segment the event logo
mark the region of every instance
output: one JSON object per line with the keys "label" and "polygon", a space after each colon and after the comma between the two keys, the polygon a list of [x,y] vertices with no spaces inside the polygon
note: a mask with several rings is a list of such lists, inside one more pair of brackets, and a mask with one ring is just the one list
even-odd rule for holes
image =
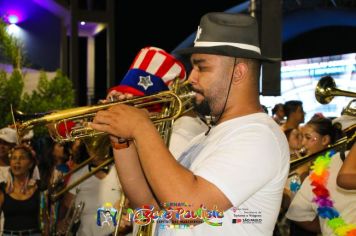
{"label": "event logo", "polygon": [[207,209],[203,204],[196,210],[188,210],[183,206],[175,203],[173,204],[169,204],[165,203],[160,210],[155,211],[154,206],[148,205],[144,205],[142,208],[130,209],[127,211],[130,221],[142,226],[147,225],[153,222],[179,225],[180,224],[193,224],[206,223],[212,226],[222,226],[222,219],[224,215],[223,211],[219,211],[216,206],[212,210]]}
{"label": "event logo", "polygon": [[117,214],[117,210],[114,208],[113,207],[111,203],[105,203],[103,207],[98,208],[97,213],[97,218],[96,216],[97,221],[97,225],[102,227],[107,226],[116,226],[117,222],[116,220]]}
{"label": "event logo", "polygon": [[241,207],[233,207],[230,209],[233,213],[232,225],[233,224],[261,224],[262,222],[262,212],[258,210],[252,210],[247,208]]}

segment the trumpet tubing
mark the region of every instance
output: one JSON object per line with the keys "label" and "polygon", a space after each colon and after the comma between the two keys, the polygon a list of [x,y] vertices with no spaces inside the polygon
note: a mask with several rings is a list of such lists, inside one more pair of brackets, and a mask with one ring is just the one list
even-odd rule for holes
{"label": "trumpet tubing", "polygon": [[342,114],[343,115],[356,116],[356,107],[355,102],[356,104],[356,99],[354,99],[350,101],[347,106],[343,109]]}
{"label": "trumpet tubing", "polygon": [[[82,182],[90,177],[96,173],[104,167],[105,167],[113,163],[114,162],[114,158],[112,157],[108,157],[105,161],[98,166],[94,168],[93,169],[92,171],[85,174],[71,184],[62,189],[57,192],[55,188],[54,187],[52,192],[50,189],[50,197],[53,202],[57,201],[62,196],[70,190],[78,185]],[[68,175],[67,173],[66,177]]]}
{"label": "trumpet tubing", "polygon": [[120,196],[119,207],[117,217],[118,215],[117,220],[117,224],[115,228],[114,236],[119,236],[119,232],[120,224],[122,220],[123,211],[125,207],[126,195],[125,197],[124,193],[122,189]]}

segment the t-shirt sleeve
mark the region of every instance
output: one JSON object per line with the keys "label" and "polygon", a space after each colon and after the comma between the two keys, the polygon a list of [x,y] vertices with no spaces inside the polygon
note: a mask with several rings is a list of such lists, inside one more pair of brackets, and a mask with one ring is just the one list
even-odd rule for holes
{"label": "t-shirt sleeve", "polygon": [[265,186],[273,178],[280,172],[281,158],[281,153],[278,142],[272,133],[267,127],[255,125],[230,134],[217,141],[215,150],[208,155],[202,163],[192,170],[194,174],[203,178],[213,184],[221,190],[234,206],[239,205]]}
{"label": "t-shirt sleeve", "polygon": [[312,194],[312,190],[309,179],[307,177],[304,182],[302,184],[300,189],[296,194],[290,205],[290,206],[286,214],[286,217],[291,220],[296,221],[311,221],[315,219],[316,215],[317,215],[312,202],[313,195]]}

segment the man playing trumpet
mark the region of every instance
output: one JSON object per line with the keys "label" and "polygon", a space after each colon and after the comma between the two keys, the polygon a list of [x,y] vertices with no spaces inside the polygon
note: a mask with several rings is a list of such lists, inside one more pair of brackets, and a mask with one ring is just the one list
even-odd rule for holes
{"label": "man playing trumpet", "polygon": [[[270,61],[261,55],[258,43],[258,31],[256,19],[246,15],[222,13],[209,13],[202,17],[194,47],[185,50],[186,54],[191,54],[193,69],[188,79],[197,93],[195,99],[198,104],[204,104],[210,109],[216,125],[209,131],[194,138],[177,162],[169,151],[148,116],[146,111],[122,104],[114,106],[107,110],[98,112],[91,126],[95,129],[109,133],[114,146],[120,147],[118,137],[128,140],[127,147],[114,150],[115,162],[123,189],[133,207],[141,207],[148,204],[160,209],[160,203],[179,203],[186,202],[190,206],[184,206],[185,211],[197,209],[202,205],[209,209],[217,208],[225,212],[218,228],[204,223],[185,230],[156,229],[157,234],[201,234],[211,235],[215,233],[230,235],[272,235],[273,230],[280,206],[283,188],[288,174],[289,156],[287,141],[277,124],[267,114],[263,113],[259,100],[258,84],[260,61]],[[256,223],[240,225],[232,225],[235,210],[244,210],[261,213]]]}

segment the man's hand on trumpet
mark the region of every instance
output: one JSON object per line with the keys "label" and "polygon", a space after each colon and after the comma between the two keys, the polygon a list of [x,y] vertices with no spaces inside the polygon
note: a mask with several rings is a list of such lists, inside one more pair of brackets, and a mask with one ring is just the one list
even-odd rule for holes
{"label": "man's hand on trumpet", "polygon": [[106,99],[99,100],[99,103],[107,103],[117,101],[124,101],[128,99],[130,99],[134,97],[134,95],[129,93],[123,93],[116,90],[111,90],[107,95]]}
{"label": "man's hand on trumpet", "polygon": [[[93,123],[95,123],[93,127],[93,125],[90,126],[95,129],[96,129],[97,125],[102,125],[97,130],[103,131],[109,133],[110,135],[111,142],[114,144],[118,144],[125,143],[127,139],[124,137],[115,135],[113,132],[106,131],[106,129],[113,131],[113,129],[111,129],[112,125],[110,124],[114,124],[117,122],[122,122],[120,121],[115,121],[116,114],[113,118],[112,113],[109,112],[113,110],[113,107],[111,107],[108,112],[104,113],[99,116],[99,121],[94,119]],[[129,93],[123,93],[116,90],[111,90],[107,95],[106,99],[100,100],[99,103],[105,104],[105,103],[125,101],[126,100],[131,99],[135,97],[133,94]],[[110,122],[108,123],[99,123],[101,122]],[[104,127],[105,131],[101,129]],[[108,114],[112,114],[109,117]],[[111,120],[112,117],[114,120]],[[114,113],[117,114],[118,116],[118,113]],[[127,105],[122,105],[125,106]]]}
{"label": "man's hand on trumpet", "polygon": [[153,126],[153,125],[149,118],[147,110],[135,108],[135,107],[122,104],[117,105],[112,107],[107,110],[99,111],[96,115],[93,121],[90,125],[94,129],[108,133],[116,137],[120,137],[124,139],[132,139],[140,132],[145,128],[143,127]]}

